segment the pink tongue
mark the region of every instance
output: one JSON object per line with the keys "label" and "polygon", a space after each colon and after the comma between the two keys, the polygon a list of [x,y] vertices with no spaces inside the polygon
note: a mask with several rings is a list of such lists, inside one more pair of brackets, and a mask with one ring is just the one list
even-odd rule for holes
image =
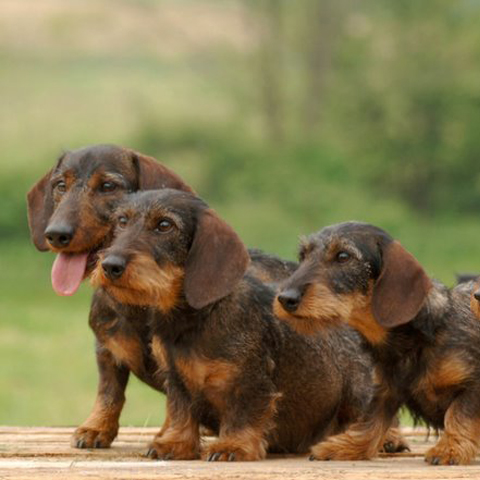
{"label": "pink tongue", "polygon": [[53,289],[58,295],[67,296],[73,295],[79,287],[83,279],[85,273],[88,255],[88,253],[82,254],[70,254],[60,253],[57,256],[52,267],[51,276]]}

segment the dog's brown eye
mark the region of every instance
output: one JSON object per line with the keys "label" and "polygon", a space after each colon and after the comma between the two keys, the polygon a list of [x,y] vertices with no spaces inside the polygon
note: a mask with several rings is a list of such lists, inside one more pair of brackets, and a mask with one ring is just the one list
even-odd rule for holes
{"label": "dog's brown eye", "polygon": [[117,185],[115,183],[111,182],[103,182],[101,185],[100,190],[105,193],[112,192],[116,189]]}
{"label": "dog's brown eye", "polygon": [[128,218],[125,216],[121,216],[117,218],[117,223],[120,228],[125,228],[128,222]]}
{"label": "dog's brown eye", "polygon": [[169,231],[173,228],[173,223],[171,220],[167,219],[163,219],[158,222],[158,223],[155,229],[154,228],[155,232],[160,233],[165,233]]}
{"label": "dog's brown eye", "polygon": [[342,263],[344,263],[350,260],[351,256],[348,252],[342,251],[338,253],[337,252],[336,258],[335,256],[337,262]]}
{"label": "dog's brown eye", "polygon": [[65,193],[66,191],[66,184],[64,181],[60,181],[56,183],[54,187],[55,190],[60,193]]}

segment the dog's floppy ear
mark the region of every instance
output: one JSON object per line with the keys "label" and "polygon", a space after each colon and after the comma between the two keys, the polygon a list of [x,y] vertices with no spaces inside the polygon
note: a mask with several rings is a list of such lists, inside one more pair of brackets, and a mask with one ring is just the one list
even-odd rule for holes
{"label": "dog's floppy ear", "polygon": [[205,209],[200,215],[192,245],[190,249],[185,268],[184,288],[187,301],[192,307],[199,309],[220,299],[231,293],[246,271],[249,261],[249,256],[246,248],[241,240],[232,228],[227,224],[211,209]]}
{"label": "dog's floppy ear", "polygon": [[32,240],[37,249],[41,251],[47,251],[48,247],[44,235],[45,230],[49,220],[53,212],[53,201],[49,184],[52,171],[50,171],[36,183],[27,194],[28,223]]}
{"label": "dog's floppy ear", "polygon": [[383,256],[383,266],[379,277],[374,286],[372,302],[372,313],[379,324],[388,328],[394,327],[408,322],[416,316],[421,308],[432,285],[430,280],[421,266],[415,258],[395,240],[384,247]]}
{"label": "dog's floppy ear", "polygon": [[138,190],[148,190],[168,188],[194,193],[193,189],[184,182],[179,176],[169,169],[153,158],[134,151],[130,151],[138,173]]}

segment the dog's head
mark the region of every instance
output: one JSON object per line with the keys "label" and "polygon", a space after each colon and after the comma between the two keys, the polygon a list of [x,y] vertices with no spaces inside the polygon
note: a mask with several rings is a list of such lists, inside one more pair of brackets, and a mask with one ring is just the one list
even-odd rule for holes
{"label": "dog's head", "polygon": [[138,193],[130,196],[115,212],[115,237],[110,247],[101,253],[101,259],[92,275],[92,284],[105,288],[122,303],[153,306],[164,312],[170,311],[184,299],[193,308],[200,309],[219,300],[232,292],[247,269],[249,258],[246,248],[233,229],[200,199],[189,193],[167,189]]}
{"label": "dog's head", "polygon": [[349,222],[327,227],[305,239],[300,248],[300,265],[297,271],[284,282],[274,304],[275,311],[278,316],[290,322],[298,329],[307,332],[321,328],[327,322],[345,321],[359,330],[373,343],[383,340],[386,330],[408,322],[416,316],[422,306],[431,287],[430,280],[416,259],[396,241],[382,229],[368,224]]}
{"label": "dog's head", "polygon": [[153,159],[128,149],[110,145],[97,145],[65,153],[57,162],[54,168],[34,185],[27,196],[29,226],[33,242],[40,251],[50,250],[58,254],[52,270],[52,283],[58,294],[68,295],[74,293],[83,279],[94,264],[96,251],[108,243],[112,231],[111,214],[125,194],[136,191],[157,188],[173,188],[186,191],[193,191],[177,175]]}

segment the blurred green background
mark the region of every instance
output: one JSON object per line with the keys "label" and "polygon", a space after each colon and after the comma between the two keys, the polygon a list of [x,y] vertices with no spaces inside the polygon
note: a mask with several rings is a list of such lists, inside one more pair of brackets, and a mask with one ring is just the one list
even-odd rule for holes
{"label": "blurred green background", "polygon": [[[452,285],[456,272],[480,272],[480,220],[478,216],[480,200],[480,0],[363,0],[221,0],[0,0],[0,201],[0,425],[77,425],[88,415],[97,389],[92,336],[87,324],[90,290],[87,284],[74,298],[55,297],[50,285],[51,254],[39,254],[29,242],[24,196],[31,185],[53,165],[61,151],[95,143],[116,143],[156,157],[179,173],[238,230],[248,245],[294,259],[298,237],[330,223],[353,219],[373,222],[387,229],[421,260],[430,274]],[[122,424],[160,425],[163,398],[133,379],[129,386]]]}

